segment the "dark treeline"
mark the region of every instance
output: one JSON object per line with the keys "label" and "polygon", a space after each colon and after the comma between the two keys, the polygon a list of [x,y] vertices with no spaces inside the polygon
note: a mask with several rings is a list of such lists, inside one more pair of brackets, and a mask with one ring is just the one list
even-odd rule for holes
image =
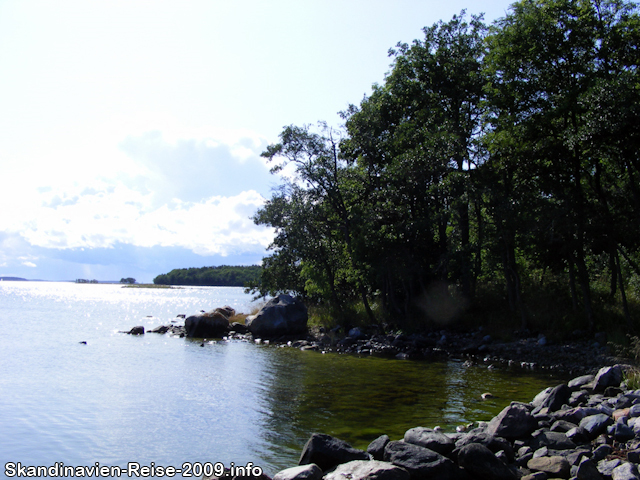
{"label": "dark treeline", "polygon": [[260,276],[261,266],[217,266],[197,268],[193,268],[175,269],[166,274],[159,275],[153,279],[154,284],[165,285],[183,285],[206,286],[244,286],[251,283],[255,283]]}
{"label": "dark treeline", "polygon": [[284,168],[292,174],[253,219],[258,224],[276,228],[276,236],[254,291],[264,295],[289,290],[343,313],[357,302],[372,320],[448,319],[463,307],[477,312],[491,299],[491,309],[502,310],[523,329],[544,313],[548,323],[564,322],[567,328],[602,329],[604,303],[617,320],[632,326],[640,276],[640,73],[640,20],[636,4],[621,0],[524,0],[513,4],[506,16],[487,26],[481,16],[460,15],[423,29],[424,38],[391,49],[392,66],[382,85],[374,85],[372,94],[341,113],[343,128],[288,126],[281,132],[279,144],[269,146],[263,155],[274,163],[274,172]]}

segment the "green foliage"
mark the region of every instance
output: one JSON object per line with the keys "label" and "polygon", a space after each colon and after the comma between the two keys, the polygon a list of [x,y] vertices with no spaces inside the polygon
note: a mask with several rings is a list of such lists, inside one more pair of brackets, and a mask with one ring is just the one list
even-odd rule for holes
{"label": "green foliage", "polygon": [[120,283],[125,284],[135,284],[136,282],[135,278],[129,277],[125,278],[121,278]]}
{"label": "green foliage", "polygon": [[344,130],[289,126],[282,131],[279,144],[269,146],[263,155],[275,164],[273,170],[292,169],[294,174],[254,216],[255,223],[273,227],[277,233],[255,291],[262,294],[288,291],[304,296],[323,312],[347,318],[353,305],[361,305],[369,322],[392,318],[401,326],[440,325],[480,318],[499,329],[555,329],[561,337],[576,329],[635,328],[639,317],[640,255],[640,80],[639,71],[640,21],[637,4],[623,0],[522,0],[513,4],[505,17],[486,27],[481,18],[462,14],[423,29],[424,38],[391,50],[392,68],[382,84],[374,86],[372,95],[343,112]]}
{"label": "green foliage", "polygon": [[165,285],[187,285],[210,286],[243,286],[253,282],[257,282],[262,269],[260,266],[224,266],[193,268],[175,269],[165,274],[159,275],[153,279],[154,284]]}

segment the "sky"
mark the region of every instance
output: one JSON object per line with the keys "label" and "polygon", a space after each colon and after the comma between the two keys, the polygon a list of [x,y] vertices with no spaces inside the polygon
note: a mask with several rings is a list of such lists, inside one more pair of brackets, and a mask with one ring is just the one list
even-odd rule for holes
{"label": "sky", "polygon": [[506,14],[511,1],[411,0],[235,0],[0,0],[0,275],[47,280],[97,279],[104,282],[130,276],[144,283],[175,268],[260,264],[274,235],[270,228],[254,225],[251,218],[281,181],[259,155],[287,125],[314,124],[320,120],[339,127],[339,112],[369,96],[373,84],[383,82],[391,61],[386,52],[398,43],[423,37],[422,29],[461,12],[484,13],[488,23]]}

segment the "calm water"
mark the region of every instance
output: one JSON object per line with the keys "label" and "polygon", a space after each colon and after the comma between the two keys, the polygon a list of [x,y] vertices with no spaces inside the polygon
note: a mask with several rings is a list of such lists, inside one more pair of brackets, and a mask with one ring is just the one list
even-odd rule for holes
{"label": "calm water", "polygon": [[[302,447],[312,432],[329,433],[362,448],[383,432],[398,440],[409,427],[439,425],[451,430],[461,423],[489,419],[512,400],[529,401],[540,389],[560,383],[557,378],[461,366],[461,362],[427,363],[327,354],[237,342],[220,342],[200,347],[201,342],[155,334],[137,337],[117,333],[139,324],[149,328],[168,323],[177,316],[226,305],[248,313],[252,300],[238,288],[132,289],[114,285],[78,285],[71,283],[1,282],[0,291],[0,457],[3,476],[5,462],[20,462],[27,465],[52,465],[58,461],[70,465],[125,465],[129,462],[180,466],[184,462],[234,462],[239,466],[251,461],[272,475],[280,469],[296,465]],[[498,397],[486,402],[477,400],[485,390]]]}

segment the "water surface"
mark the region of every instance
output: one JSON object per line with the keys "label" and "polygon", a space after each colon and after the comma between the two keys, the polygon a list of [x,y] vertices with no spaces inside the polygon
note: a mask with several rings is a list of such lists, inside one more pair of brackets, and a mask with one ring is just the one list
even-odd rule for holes
{"label": "water surface", "polygon": [[[454,428],[461,423],[490,419],[512,400],[528,401],[543,388],[561,382],[556,378],[475,367],[467,368],[457,361],[429,363],[322,353],[239,342],[220,341],[202,346],[200,341],[154,334],[136,337],[118,333],[140,324],[148,329],[175,320],[178,313],[188,314],[225,305],[247,313],[253,305],[240,288],[130,289],[115,285],[78,285],[71,283],[1,282],[0,295],[0,461],[42,466],[64,461],[65,465],[125,465],[129,462],[179,466],[184,462],[234,462],[239,465],[249,462],[262,466],[269,475],[296,464],[303,445],[312,432],[329,433],[362,448],[383,432],[398,440],[408,428],[417,426]],[[479,395],[488,390],[497,397],[483,403]]]}

